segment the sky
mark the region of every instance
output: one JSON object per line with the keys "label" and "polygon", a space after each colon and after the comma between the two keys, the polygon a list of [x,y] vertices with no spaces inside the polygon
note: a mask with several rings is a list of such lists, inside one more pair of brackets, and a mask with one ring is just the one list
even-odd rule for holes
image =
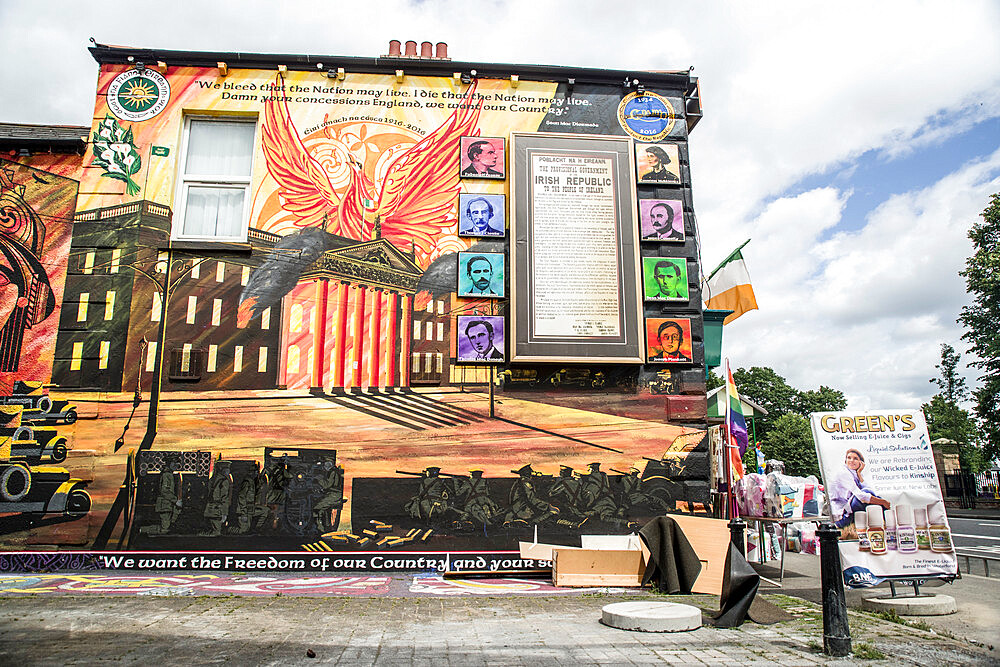
{"label": "sky", "polygon": [[84,1],[0,0],[0,122],[90,125],[98,67],[87,50],[91,36],[100,43],[165,49],[368,56],[386,54],[389,39],[447,42],[453,60],[654,70],[693,69],[700,81],[704,116],[690,137],[692,179],[704,266],[708,272],[744,240],[752,239],[744,251],[760,308],[725,326],[724,351],[732,367],[770,366],[800,390],[827,385],[843,391],[855,410],[913,408],[931,397],[941,343],[951,343],[968,360],[956,319],[969,300],[960,271],[972,249],[966,233],[1000,185],[1000,2],[937,2],[668,2],[623,4],[588,0],[297,2],[232,0],[116,3]]}

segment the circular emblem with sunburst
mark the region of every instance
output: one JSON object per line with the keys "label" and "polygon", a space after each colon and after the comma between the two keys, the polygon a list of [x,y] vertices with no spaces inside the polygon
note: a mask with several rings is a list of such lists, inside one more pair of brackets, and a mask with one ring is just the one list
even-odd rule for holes
{"label": "circular emblem with sunburst", "polygon": [[156,116],[166,107],[170,97],[170,86],[165,77],[153,70],[131,69],[116,76],[112,81],[107,92],[107,103],[111,112],[120,119],[135,122],[147,120]]}

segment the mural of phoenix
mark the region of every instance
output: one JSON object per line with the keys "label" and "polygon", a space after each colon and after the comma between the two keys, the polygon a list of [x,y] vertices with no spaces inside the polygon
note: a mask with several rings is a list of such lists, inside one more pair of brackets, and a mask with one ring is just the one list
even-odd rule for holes
{"label": "mural of phoenix", "polygon": [[[278,195],[283,209],[294,216],[294,225],[303,230],[285,236],[275,250],[273,262],[267,262],[254,272],[241,297],[241,320],[277,301],[295,285],[301,272],[325,250],[327,236],[318,230],[366,242],[380,235],[401,248],[413,248],[416,261],[424,267],[443,254],[466,249],[455,233],[452,213],[460,188],[459,163],[460,137],[479,135],[478,122],[483,100],[474,103],[476,83],[472,83],[456,108],[442,124],[411,147],[394,155],[375,173],[366,173],[361,159],[338,147],[336,159],[349,170],[346,187],[335,187],[327,168],[309,150],[299,136],[284,98],[271,98],[265,103],[262,148],[269,173],[278,186]],[[288,251],[295,250],[299,261],[288,262]]]}

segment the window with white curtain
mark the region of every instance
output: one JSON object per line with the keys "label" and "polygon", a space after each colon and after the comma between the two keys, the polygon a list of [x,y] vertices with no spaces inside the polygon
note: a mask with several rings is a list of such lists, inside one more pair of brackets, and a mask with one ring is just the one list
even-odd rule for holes
{"label": "window with white curtain", "polygon": [[179,224],[174,231],[175,238],[214,240],[245,240],[247,231],[247,217],[254,137],[256,124],[254,120],[193,118],[186,118],[178,196]]}

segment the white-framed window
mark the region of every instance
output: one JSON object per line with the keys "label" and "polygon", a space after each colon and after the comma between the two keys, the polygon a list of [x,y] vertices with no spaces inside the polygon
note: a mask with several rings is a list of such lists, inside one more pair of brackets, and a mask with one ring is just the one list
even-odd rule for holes
{"label": "white-framed window", "polygon": [[431,321],[427,321],[425,324],[425,338],[428,342],[433,340],[433,329],[434,323]]}
{"label": "white-framed window", "polygon": [[286,373],[291,374],[295,374],[299,373],[300,357],[300,352],[297,345],[289,345],[287,352]]}
{"label": "white-framed window", "polygon": [[439,315],[443,315],[444,313],[445,302],[442,300],[438,300],[437,303],[437,314]]}
{"label": "white-framed window", "polygon": [[207,366],[206,368],[207,372],[215,372],[216,370],[218,353],[218,345],[210,344],[208,350]]}
{"label": "white-framed window", "polygon": [[420,353],[415,352],[412,353],[411,368],[412,373],[420,373],[421,361],[421,357]]}
{"label": "white-framed window", "polygon": [[77,318],[77,322],[86,322],[88,314],[89,296],[89,292],[82,292],[79,296]]}
{"label": "white-framed window", "polygon": [[112,250],[111,257],[111,261],[109,269],[109,273],[113,274],[117,274],[119,272],[121,257],[121,249],[116,248]]}
{"label": "white-framed window", "polygon": [[113,319],[114,308],[116,296],[116,291],[110,290],[106,292],[106,296],[104,316],[104,320],[109,320]]}
{"label": "white-framed window", "polygon": [[72,371],[81,370],[83,349],[83,342],[73,342],[72,347],[70,369]]}
{"label": "white-framed window", "polygon": [[157,345],[157,341],[152,341],[148,344],[145,368],[145,372],[152,372],[155,368]]}
{"label": "white-framed window", "polygon": [[226,265],[225,261],[218,261],[216,267],[216,282],[224,282]]}
{"label": "white-framed window", "polygon": [[267,368],[268,352],[268,347],[259,347],[258,366],[258,372],[266,372]]}
{"label": "white-framed window", "polygon": [[213,299],[212,314],[211,324],[214,326],[219,326],[221,322],[222,306],[222,299],[216,299]]}
{"label": "white-framed window", "polygon": [[241,283],[240,281],[241,286],[247,286],[250,274],[250,266],[243,266],[241,272]]}
{"label": "white-framed window", "polygon": [[110,341],[101,341],[99,348],[99,369],[103,370],[108,368],[110,349]]}
{"label": "white-framed window", "polygon": [[261,329],[265,330],[269,329],[270,321],[271,308],[269,307],[262,311],[261,320]]}
{"label": "white-framed window", "polygon": [[197,303],[197,296],[192,295],[188,297],[186,320],[186,324],[194,324],[196,315]]}
{"label": "white-framed window", "polygon": [[177,198],[178,223],[173,230],[173,238],[199,240],[246,241],[248,223],[249,193],[256,119],[187,117],[184,124]]}
{"label": "white-framed window", "polygon": [[192,268],[190,272],[190,278],[195,279],[200,279],[200,269],[202,261],[198,259],[194,259],[192,264]]}
{"label": "white-framed window", "polygon": [[436,327],[437,331],[437,341],[444,341],[444,322],[438,322]]}
{"label": "white-framed window", "polygon": [[234,363],[233,372],[241,372],[243,363],[243,346],[235,346],[234,351]]}
{"label": "white-framed window", "polygon": [[422,325],[419,320],[413,320],[413,340],[421,340]]}
{"label": "white-framed window", "polygon": [[152,296],[151,315],[151,322],[158,322],[161,320],[162,304],[162,298],[160,292],[154,292]]}

